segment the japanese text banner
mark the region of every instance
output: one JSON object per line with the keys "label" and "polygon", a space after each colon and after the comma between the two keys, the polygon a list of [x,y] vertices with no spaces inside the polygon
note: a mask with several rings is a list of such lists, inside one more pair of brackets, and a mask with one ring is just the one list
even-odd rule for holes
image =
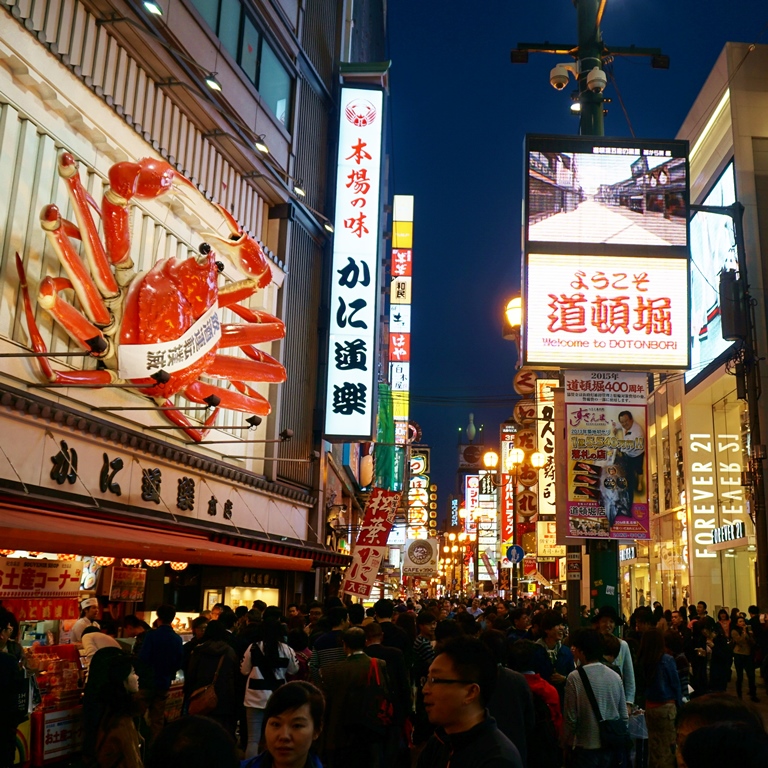
{"label": "japanese text banner", "polygon": [[377,285],[379,230],[383,93],[378,90],[342,88],[336,187],[336,209],[330,305],[330,329],[325,428],[326,437],[369,439],[372,435],[376,358],[375,348],[378,289]]}
{"label": "japanese text banner", "polygon": [[526,365],[563,366],[600,365],[615,366],[618,360],[622,366],[667,369],[688,368],[688,265],[686,259],[645,257],[641,259],[614,256],[529,254],[527,258],[525,348]]}
{"label": "japanese text banner", "polygon": [[387,549],[387,542],[401,498],[401,493],[374,487],[367,503],[361,529],[353,553],[353,561],[346,572],[340,593],[369,597]]}
{"label": "japanese text banner", "polygon": [[50,560],[34,561],[28,560],[0,558],[0,600],[77,597],[80,587],[82,568],[82,563],[75,561],[70,562]]}

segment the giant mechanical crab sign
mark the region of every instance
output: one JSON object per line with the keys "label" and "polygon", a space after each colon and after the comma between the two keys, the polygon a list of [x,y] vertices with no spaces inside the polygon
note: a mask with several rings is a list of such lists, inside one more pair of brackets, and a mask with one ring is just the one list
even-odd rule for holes
{"label": "giant mechanical crab sign", "polygon": [[[45,355],[38,357],[41,374],[50,382],[74,386],[99,387],[119,383],[136,386],[138,392],[165,407],[164,414],[197,442],[203,439],[215,421],[219,406],[263,417],[270,412],[269,402],[246,382],[283,382],[287,375],[281,363],[252,345],[281,339],[285,334],[284,322],[269,314],[244,307],[239,303],[270,284],[273,273],[259,244],[240,229],[233,217],[218,205],[232,232],[228,239],[207,232],[196,257],[161,259],[145,272],[136,272],[130,256],[130,207],[132,199],[153,199],[170,192],[175,183],[199,193],[191,182],[165,162],[151,159],[113,164],[101,209],[83,188],[74,156],[62,151],[57,167],[74,207],[77,224],[63,219],[56,205],[48,205],[41,211],[41,224],[68,277],[45,277],[39,285],[38,302],[77,344],[101,362],[97,370],[55,371]],[[32,309],[23,263],[17,252],[16,259],[31,342],[35,352],[47,352]],[[215,406],[201,429],[168,400],[180,393],[194,403]],[[220,287],[217,274],[224,269],[213,249],[228,256],[246,278]],[[243,324],[221,324],[218,313],[225,306],[243,320]],[[233,390],[201,381],[200,376],[229,380]],[[73,290],[83,309],[77,310],[60,294]],[[220,354],[221,348],[240,347],[246,358]],[[103,245],[90,208],[100,214],[104,231]],[[71,240],[81,240],[85,259],[79,256]]]}

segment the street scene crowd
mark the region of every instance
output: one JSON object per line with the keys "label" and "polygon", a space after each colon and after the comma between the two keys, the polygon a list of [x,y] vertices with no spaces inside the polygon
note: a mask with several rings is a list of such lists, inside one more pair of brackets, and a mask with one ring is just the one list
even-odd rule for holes
{"label": "street scene crowd", "polygon": [[[257,601],[251,609],[218,604],[193,621],[194,638],[185,645],[173,629],[174,606],[159,606],[154,628],[132,615],[119,628],[97,618],[92,606],[85,606],[72,635],[92,655],[83,695],[83,764],[88,768],[219,768],[458,768],[480,766],[484,768],[720,768],[724,761],[745,768],[768,765],[768,738],[758,704],[757,670],[765,683],[768,663],[768,631],[758,608],[721,610],[712,618],[704,602],[667,611],[658,603],[622,618],[610,605],[591,612],[583,605],[578,626],[569,626],[565,604],[528,600],[511,603],[500,599],[378,600],[370,608],[335,599],[282,609]],[[25,715],[16,710],[23,662],[15,616],[0,606],[0,768],[13,765],[15,727]],[[184,716],[166,724],[165,699],[179,669],[184,673]],[[129,654],[113,639],[118,633],[136,639]],[[735,695],[728,690],[735,672]]]}

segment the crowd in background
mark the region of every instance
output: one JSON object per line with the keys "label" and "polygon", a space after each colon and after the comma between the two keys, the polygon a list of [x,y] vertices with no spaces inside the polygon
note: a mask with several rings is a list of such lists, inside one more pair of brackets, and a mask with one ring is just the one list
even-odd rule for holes
{"label": "crowd in background", "polygon": [[[133,616],[126,617],[120,633],[135,638],[131,654],[102,638],[116,634],[116,627],[105,632],[92,618],[81,630],[81,642],[91,661],[83,699],[83,759],[90,768],[141,768],[183,758],[186,768],[195,768],[212,749],[199,743],[203,737],[217,744],[213,765],[234,766],[241,758],[247,768],[428,768],[495,767],[568,768],[708,768],[728,755],[741,755],[740,768],[768,758],[768,740],[760,716],[742,697],[745,676],[748,698],[757,702],[756,670],[768,662],[768,634],[756,605],[746,613],[721,609],[711,618],[704,603],[665,611],[661,605],[638,608],[627,621],[608,605],[593,613],[583,606],[578,627],[569,626],[565,604],[522,599],[517,605],[499,599],[378,601],[370,608],[333,599],[282,609],[259,602],[233,610],[219,603],[192,622],[193,638],[185,645],[173,630],[174,606],[159,606],[154,628]],[[16,619],[0,607],[0,691],[8,692],[21,660],[20,648],[11,638]],[[184,670],[184,718],[166,725],[165,704],[178,669]],[[13,706],[9,699],[0,715],[1,741],[10,733]],[[736,697],[724,693],[735,670]],[[11,766],[5,745],[0,768]]]}

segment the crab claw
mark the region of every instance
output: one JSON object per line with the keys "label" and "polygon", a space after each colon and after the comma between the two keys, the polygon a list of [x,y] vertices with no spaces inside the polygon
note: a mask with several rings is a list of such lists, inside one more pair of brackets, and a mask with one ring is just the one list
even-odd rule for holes
{"label": "crab claw", "polygon": [[269,285],[272,279],[272,272],[268,261],[259,243],[242,231],[239,225],[232,215],[223,206],[217,205],[219,210],[226,220],[230,230],[231,235],[229,239],[225,239],[214,233],[207,233],[203,235],[213,246],[217,252],[226,254],[241,271],[256,280],[259,288],[264,288]]}
{"label": "crab claw", "polygon": [[166,162],[150,158],[143,158],[138,163],[126,162],[117,163],[110,168],[109,173],[110,191],[114,194],[127,201],[135,197],[142,199],[152,199],[160,196],[170,191],[175,182],[196,189],[192,182]]}

